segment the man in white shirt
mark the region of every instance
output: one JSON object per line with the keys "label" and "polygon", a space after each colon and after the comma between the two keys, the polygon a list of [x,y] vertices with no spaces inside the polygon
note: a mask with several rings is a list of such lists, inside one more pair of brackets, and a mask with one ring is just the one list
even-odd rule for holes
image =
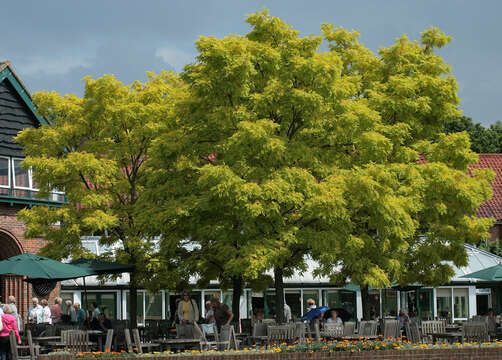
{"label": "man in white shirt", "polygon": [[38,298],[34,297],[33,299],[32,297],[32,304],[29,309],[29,319],[30,323],[34,323],[39,324],[43,322],[43,308],[38,302]]}
{"label": "man in white shirt", "polygon": [[285,302],[284,303],[284,319],[286,322],[290,322],[292,318],[291,309],[289,305]]}

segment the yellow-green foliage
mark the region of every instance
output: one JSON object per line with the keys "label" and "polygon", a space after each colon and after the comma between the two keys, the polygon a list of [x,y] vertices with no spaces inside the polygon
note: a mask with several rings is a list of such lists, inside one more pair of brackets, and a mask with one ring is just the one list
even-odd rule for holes
{"label": "yellow-green foliage", "polygon": [[[149,74],[149,80],[144,83],[136,82],[127,87],[108,74],[100,79],[85,78],[85,95],[81,98],[74,95],[61,96],[54,92],[39,92],[34,97],[40,114],[50,120],[51,125],[22,131],[15,139],[22,144],[27,156],[23,166],[33,168],[36,180],[43,196],[55,188],[65,192],[68,203],[61,208],[35,207],[21,211],[19,215],[28,225],[27,236],[44,236],[48,242],[42,253],[57,259],[90,255],[81,245],[80,236],[109,230],[109,237],[101,237],[100,244],[110,246],[118,246],[116,254],[105,254],[118,261],[138,265],[134,280],[149,279],[158,262],[152,261],[157,255],[152,242],[150,220],[142,210],[146,205],[145,186],[148,180],[147,165],[150,159],[152,143],[159,133],[170,126],[167,120],[172,116],[173,102],[179,92],[183,92],[183,82],[175,74],[164,72],[158,75]],[[53,226],[58,222],[62,223],[60,227]]]}
{"label": "yellow-green foliage", "polygon": [[401,36],[393,45],[374,54],[358,41],[359,34],[324,23],[321,36],[304,36],[283,21],[263,11],[248,16],[251,31],[244,36],[234,35],[225,38],[201,37],[197,42],[198,58],[185,67],[182,77],[189,87],[186,95],[176,105],[178,130],[161,135],[154,154],[156,167],[154,182],[161,186],[177,172],[186,180],[176,188],[164,186],[162,192],[169,203],[173,197],[181,198],[176,209],[166,206],[157,214],[164,224],[176,224],[181,233],[197,245],[193,265],[203,279],[258,278],[265,270],[275,266],[287,269],[303,266],[303,255],[309,254],[321,262],[319,271],[339,281],[349,279],[360,285],[387,286],[394,280],[404,283],[414,281],[433,285],[447,281],[453,272],[444,260],[463,265],[467,262],[463,242],[474,243],[484,238],[492,220],[476,218],[476,209],[491,196],[492,171],[479,171],[469,176],[467,167],[478,159],[469,149],[469,138],[463,134],[443,135],[442,130],[445,121],[459,115],[456,82],[442,58],[434,53],[435,48],[446,45],[450,38],[435,28],[425,31],[420,42]]}

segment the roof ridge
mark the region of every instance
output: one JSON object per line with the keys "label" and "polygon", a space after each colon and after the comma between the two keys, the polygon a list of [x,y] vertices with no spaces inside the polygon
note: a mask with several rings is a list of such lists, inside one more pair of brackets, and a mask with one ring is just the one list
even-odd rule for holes
{"label": "roof ridge", "polygon": [[495,258],[500,261],[502,261],[502,257],[487,251],[479,248],[475,246],[470,244],[464,243],[464,246],[467,248],[471,248],[469,249],[474,250],[484,254],[491,257]]}

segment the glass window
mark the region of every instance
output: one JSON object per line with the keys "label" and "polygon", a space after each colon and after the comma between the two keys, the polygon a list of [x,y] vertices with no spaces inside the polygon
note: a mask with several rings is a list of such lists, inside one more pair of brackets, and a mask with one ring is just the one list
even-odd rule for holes
{"label": "glass window", "polygon": [[98,253],[98,242],[96,241],[82,241],[82,246],[93,254],[97,255]]}
{"label": "glass window", "polygon": [[436,294],[437,316],[443,319],[447,319],[451,318],[452,313],[451,312],[451,288],[438,288],[436,290]]}
{"label": "glass window", "polygon": [[[143,304],[144,302],[144,292],[138,292],[137,295],[137,322],[143,324],[144,322],[144,314],[143,310],[144,310]],[[130,305],[130,293],[131,292],[127,291],[126,296],[126,319],[129,319]]]}
{"label": "glass window", "polygon": [[304,314],[308,312],[308,309],[307,300],[312,299],[313,299],[316,305],[319,306],[320,306],[319,299],[319,292],[316,290],[303,290],[303,308]]}
{"label": "glass window", "polygon": [[0,187],[10,187],[9,168],[9,160],[10,159],[1,157],[0,160]]}
{"label": "glass window", "polygon": [[393,289],[383,289],[382,292],[382,306],[383,316],[386,317],[397,317],[398,313],[397,304],[397,291]]}
{"label": "glass window", "polygon": [[[116,293],[112,292],[104,292],[100,293],[92,292],[87,292],[87,300],[88,310],[90,310],[92,302],[96,302],[100,310],[105,313],[108,318],[113,319],[117,319],[117,312]],[[85,295],[86,294],[82,293],[82,302],[84,303],[84,307],[86,306]]]}
{"label": "glass window", "polygon": [[356,320],[357,316],[356,305],[356,292],[348,290],[341,290],[339,291],[340,295],[341,307],[342,308],[351,314],[352,314],[351,320]]}
{"label": "glass window", "polygon": [[146,294],[145,312],[145,316],[146,320],[158,320],[162,319],[162,293],[160,292],[156,294]]}
{"label": "glass window", "polygon": [[457,318],[468,318],[468,289],[466,288],[454,288],[453,290],[454,304],[454,317]]}
{"label": "glass window", "polygon": [[[193,291],[195,290],[191,291],[191,299],[195,301],[199,310],[199,316],[202,316],[202,310],[201,295],[202,297],[201,291]],[[231,306],[230,307],[231,309]]]}
{"label": "glass window", "polygon": [[275,295],[276,297],[275,291],[267,291],[265,295],[265,317],[268,318],[275,318],[276,310],[276,302]]}
{"label": "glass window", "polygon": [[22,159],[13,159],[14,167],[14,187],[19,188],[30,188],[29,175],[29,171],[22,168],[21,165]]}
{"label": "glass window", "polygon": [[418,289],[419,297],[420,317],[423,319],[432,319],[433,317],[433,310],[432,293],[432,289],[420,289],[419,291]]}
{"label": "glass window", "polygon": [[369,297],[368,298],[368,303],[370,310],[370,317],[372,320],[376,319],[380,317],[380,295],[379,290],[375,289],[371,289],[373,290],[368,290]]}
{"label": "glass window", "polygon": [[300,290],[285,290],[285,303],[289,305],[291,309],[292,318],[295,319],[300,319],[302,315],[302,311],[301,292]]}
{"label": "glass window", "polygon": [[335,308],[339,307],[340,303],[340,299],[339,292],[338,290],[323,290],[323,293],[324,305],[329,307],[331,308]]}
{"label": "glass window", "polygon": [[223,292],[222,297],[222,298],[221,302],[226,305],[231,309],[232,307],[232,300],[233,292]]}
{"label": "glass window", "polygon": [[323,290],[324,305],[333,308],[341,308],[345,310],[352,315],[351,319],[355,319],[357,314],[356,313],[356,294],[354,291],[337,289],[335,290]]}

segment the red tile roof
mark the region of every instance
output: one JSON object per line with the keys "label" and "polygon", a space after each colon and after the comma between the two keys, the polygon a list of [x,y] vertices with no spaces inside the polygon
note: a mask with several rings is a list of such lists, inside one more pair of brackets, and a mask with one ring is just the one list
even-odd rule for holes
{"label": "red tile roof", "polygon": [[493,185],[493,196],[491,200],[489,200],[482,204],[478,211],[478,217],[494,217],[497,221],[502,220],[502,154],[479,154],[479,162],[471,167],[474,168],[491,168],[494,172],[496,176]]}

